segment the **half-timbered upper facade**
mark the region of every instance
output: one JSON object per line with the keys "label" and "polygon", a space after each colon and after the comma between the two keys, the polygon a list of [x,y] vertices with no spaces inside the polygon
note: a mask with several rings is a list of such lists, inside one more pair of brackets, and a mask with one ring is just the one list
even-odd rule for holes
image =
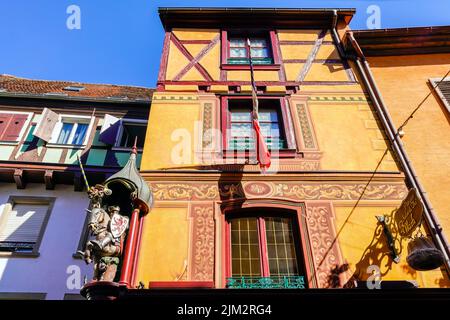
{"label": "half-timbered upper facade", "polygon": [[[369,265],[378,265],[383,280],[414,280],[418,286],[435,286],[448,280],[445,271],[438,269],[424,274],[413,270],[406,263],[406,242],[396,238],[396,245],[402,259],[394,261],[376,215],[391,215],[407,195],[409,186],[386,137],[385,131],[352,59],[343,53],[341,40],[354,13],[352,9],[282,9],[160,8],[159,12],[165,32],[165,36],[156,91],[153,96],[141,169],[153,192],[155,205],[142,222],[138,248],[138,258],[134,267],[134,285],[143,284],[146,288],[187,287],[235,288],[240,287],[337,287],[349,284],[351,279],[364,280],[370,276]],[[255,156],[255,145],[251,121],[252,104],[250,56],[253,60],[261,129],[272,156],[272,166],[262,175]]]}

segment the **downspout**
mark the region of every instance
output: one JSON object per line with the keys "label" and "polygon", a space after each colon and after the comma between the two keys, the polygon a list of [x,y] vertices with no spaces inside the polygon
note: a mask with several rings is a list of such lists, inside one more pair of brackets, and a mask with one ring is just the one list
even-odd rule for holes
{"label": "downspout", "polygon": [[421,185],[398,135],[395,127],[379,91],[364,55],[362,51],[351,32],[348,33],[350,41],[357,54],[356,57],[345,54],[339,37],[336,30],[337,20],[337,11],[334,10],[333,15],[332,36],[337,45],[338,50],[342,57],[354,60],[356,64],[364,84],[368,91],[371,99],[374,105],[395,152],[398,157],[403,168],[408,182],[411,186],[417,189],[419,197],[424,205],[425,220],[431,232],[432,238],[444,255],[446,271],[450,276],[450,251],[448,242],[443,233],[440,225],[429,200],[422,185]]}

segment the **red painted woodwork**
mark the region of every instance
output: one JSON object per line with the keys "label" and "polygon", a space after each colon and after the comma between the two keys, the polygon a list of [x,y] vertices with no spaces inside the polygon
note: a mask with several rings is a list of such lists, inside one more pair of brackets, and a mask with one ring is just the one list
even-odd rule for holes
{"label": "red painted woodwork", "polygon": [[275,63],[280,65],[279,73],[279,77],[280,81],[285,81],[287,80],[286,73],[282,57],[281,50],[279,43],[279,40],[277,31],[272,31],[271,30],[270,35],[274,50],[274,61]]}
{"label": "red painted woodwork", "polygon": [[17,141],[20,133],[28,117],[28,114],[13,114],[15,113],[8,114],[4,113],[0,113],[0,141]]}
{"label": "red painted woodwork", "polygon": [[[237,64],[222,64],[221,68],[224,70],[250,70],[250,67],[251,66],[242,64],[243,65]],[[280,65],[278,64],[271,64],[269,65],[254,65],[253,68],[255,70],[273,70],[275,71],[280,70]]]}
{"label": "red painted woodwork", "polygon": [[130,286],[135,252],[136,252],[136,247],[138,235],[139,223],[139,215],[140,209],[134,209],[131,217],[129,230],[126,242],[122,268],[119,283],[128,287]]}
{"label": "red painted woodwork", "polygon": [[[172,43],[177,47],[184,56],[188,59],[191,64],[195,59],[188,51],[176,36],[172,33],[170,38]],[[205,68],[199,64],[195,62],[194,64],[193,62],[193,67],[195,67],[204,78],[207,81],[213,81],[212,77],[209,74]]]}
{"label": "red painted woodwork", "polygon": [[[226,85],[230,86],[251,85],[251,81],[171,81],[169,80],[164,82],[165,85],[198,85],[202,86],[215,85]],[[356,84],[358,82],[352,81],[304,81],[301,86],[310,85],[321,85],[325,86],[346,85]],[[281,82],[283,81],[255,81],[256,86],[299,86],[300,84],[299,82],[291,81]]]}
{"label": "red painted woodwork", "polygon": [[[190,70],[195,66],[199,65],[202,69],[203,68],[199,63],[199,62],[210,50],[214,48],[216,44],[220,41],[220,37],[218,36],[213,39],[213,40],[209,41],[207,45],[191,60],[190,61],[173,79],[174,81],[178,81]],[[212,80],[211,76],[209,74],[205,68],[205,71],[208,76],[205,80]]]}
{"label": "red painted woodwork", "polygon": [[[251,96],[238,95],[240,96],[221,96],[221,121],[222,143],[224,157],[239,158],[247,158],[255,153],[251,151],[242,151],[228,150],[227,132],[230,130],[230,114],[228,104],[228,100],[239,99],[251,100]],[[292,135],[288,134],[293,130],[291,123],[288,118],[286,102],[284,97],[276,96],[258,96],[259,100],[267,99],[280,101],[280,111],[281,117],[280,126],[286,139],[288,148],[277,150],[278,156],[281,158],[290,158],[295,157],[296,153],[295,144],[292,140]]]}
{"label": "red painted woodwork", "polygon": [[158,76],[158,82],[165,81],[167,69],[168,60],[169,52],[171,37],[171,32],[165,32],[165,36],[164,41],[163,50],[161,58],[159,71]]}
{"label": "red painted woodwork", "polygon": [[[235,213],[243,209],[242,213],[245,213],[245,209],[256,208],[260,209],[269,208],[281,210],[285,210],[290,213],[283,215],[293,218],[293,227],[297,227],[299,232],[298,238],[300,239],[300,243],[297,243],[296,249],[300,249],[297,259],[304,262],[299,267],[304,269],[305,276],[305,280],[309,288],[313,287],[314,270],[310,269],[313,264],[313,257],[311,251],[307,228],[303,217],[306,213],[304,207],[299,208],[297,202],[294,206],[288,202],[285,204],[265,202],[262,200],[258,202],[235,204],[231,203],[227,206],[223,203],[222,216],[223,227],[222,231],[224,234],[224,241],[223,246],[225,266],[223,276],[222,274],[223,283],[226,284],[226,278],[231,277],[231,231],[230,224],[227,217],[231,213]],[[268,267],[263,266],[263,272],[267,277],[270,273]],[[261,248],[261,253],[267,254],[267,245],[264,241],[264,252]],[[257,222],[261,225],[264,224],[264,233],[265,231],[265,223]],[[262,229],[258,226],[258,230]]]}
{"label": "red painted woodwork", "polygon": [[[250,66],[247,64],[228,64],[228,61],[230,49],[229,33],[233,32],[241,34],[246,38],[254,32],[246,30],[238,29],[229,29],[227,30],[222,30],[221,33],[221,69],[226,70],[250,70]],[[280,70],[280,65],[281,61],[280,59],[278,42],[275,38],[276,34],[274,30],[263,30],[265,35],[264,38],[268,41],[270,50],[269,50],[273,60],[271,65],[253,65],[254,70]],[[255,30],[256,37],[261,33],[261,29],[259,30]],[[247,56],[249,54],[247,51]]]}
{"label": "red painted woodwork", "polygon": [[271,276],[270,275],[268,260],[265,258],[269,256],[268,255],[267,247],[266,230],[265,221],[263,217],[259,217],[258,220],[258,229],[260,246],[261,268],[262,276],[265,277]]}

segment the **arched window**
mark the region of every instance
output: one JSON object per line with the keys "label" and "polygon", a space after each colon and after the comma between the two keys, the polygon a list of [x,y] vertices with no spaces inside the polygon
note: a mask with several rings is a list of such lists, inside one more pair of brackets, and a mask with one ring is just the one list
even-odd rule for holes
{"label": "arched window", "polygon": [[300,244],[300,238],[296,216],[290,215],[283,211],[260,209],[253,209],[232,213],[227,215],[228,260],[227,287],[244,287],[253,288],[266,287],[295,288],[304,287],[304,270],[303,255]]}

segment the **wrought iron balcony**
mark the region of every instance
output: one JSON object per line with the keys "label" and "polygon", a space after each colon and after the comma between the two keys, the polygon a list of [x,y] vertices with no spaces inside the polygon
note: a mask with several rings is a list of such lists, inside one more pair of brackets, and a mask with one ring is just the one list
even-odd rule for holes
{"label": "wrought iron balcony", "polygon": [[233,277],[227,278],[227,288],[238,289],[305,289],[305,284],[303,276],[277,276],[273,277]]}

